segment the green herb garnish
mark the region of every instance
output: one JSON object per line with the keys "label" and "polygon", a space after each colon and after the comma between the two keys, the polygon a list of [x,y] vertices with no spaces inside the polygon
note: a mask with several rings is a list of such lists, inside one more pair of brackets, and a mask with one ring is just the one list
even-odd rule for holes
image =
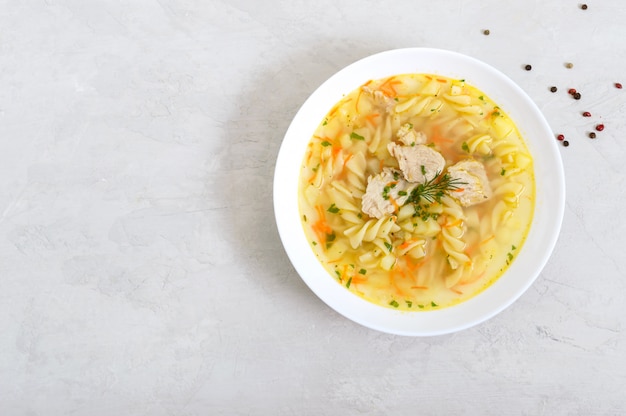
{"label": "green herb garnish", "polygon": [[359,140],[364,140],[366,139],[362,136],[356,133],[357,132],[353,132],[350,134],[350,138],[352,139]]}
{"label": "green herb garnish", "polygon": [[407,202],[418,204],[420,203],[422,199],[430,203],[439,202],[446,191],[453,191],[459,189],[461,185],[467,184],[458,179],[452,177],[448,174],[440,175],[438,172],[433,178],[418,186],[412,190]]}
{"label": "green herb garnish", "polygon": [[359,274],[365,275],[367,272],[367,270],[363,268],[359,270]]}
{"label": "green herb garnish", "polygon": [[393,245],[387,242],[384,242],[385,247],[387,248],[389,252],[391,252],[393,248]]}
{"label": "green herb garnish", "polygon": [[327,211],[335,214],[339,212],[341,210],[337,207],[336,206],[334,202],[328,209]]}
{"label": "green herb garnish", "polygon": [[468,146],[467,142],[463,142],[462,145],[462,150],[468,153],[470,152],[469,146]]}
{"label": "green herb garnish", "polygon": [[346,284],[346,288],[349,288],[351,284],[352,278],[353,277],[350,277]]}
{"label": "green herb garnish", "polygon": [[326,140],[322,142],[321,141],[321,145],[325,147],[333,145],[328,141]]}
{"label": "green herb garnish", "polygon": [[396,300],[393,300],[388,304],[394,307],[395,308],[396,308],[400,305],[399,304]]}

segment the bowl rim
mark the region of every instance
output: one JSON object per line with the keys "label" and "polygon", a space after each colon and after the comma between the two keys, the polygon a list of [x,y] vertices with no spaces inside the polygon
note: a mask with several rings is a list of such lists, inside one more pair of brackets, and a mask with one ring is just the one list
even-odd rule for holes
{"label": "bowl rim", "polygon": [[[431,336],[451,333],[472,327],[494,317],[516,301],[532,285],[547,263],[555,247],[562,224],[565,205],[565,182],[563,164],[550,126],[533,100],[510,78],[490,65],[473,57],[449,50],[430,48],[403,48],[380,52],[360,59],[338,71],[319,86],[304,102],[290,123],[279,149],[274,173],[273,196],[275,219],[281,241],[292,264],[304,282],[323,302],[345,317],[366,327],[391,334],[414,336]],[[516,124],[533,158],[536,184],[534,214],[527,237],[516,258],[500,277],[486,289],[466,301],[453,306],[429,311],[409,312],[395,310],[374,304],[345,289],[332,278],[313,253],[302,228],[298,204],[298,178],[306,147],[315,129],[331,107],[345,95],[369,80],[404,73],[431,73],[463,80],[481,90],[502,108]]]}

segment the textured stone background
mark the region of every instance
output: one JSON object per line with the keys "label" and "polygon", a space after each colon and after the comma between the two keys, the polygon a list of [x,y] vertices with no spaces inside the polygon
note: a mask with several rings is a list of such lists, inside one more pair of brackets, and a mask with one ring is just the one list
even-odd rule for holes
{"label": "textured stone background", "polygon": [[[112,0],[2,0],[0,4],[0,407],[1,415],[233,415],[410,414],[486,415],[625,414],[626,373],[626,267],[623,261],[624,241],[626,91],[613,88],[613,81],[626,82],[626,3],[615,0],[589,3],[588,11],[571,1],[398,1]],[[322,81],[347,64],[381,50],[412,46],[440,47],[475,56],[503,71],[526,90],[544,112],[553,129],[568,136],[570,147],[561,149],[567,179],[567,204],[562,232],[554,254],[535,284],[512,306],[488,322],[456,334],[425,339],[385,335],[354,324],[328,308],[302,282],[285,256],[275,227],[271,195],[274,163],[282,137],[299,106]],[[585,137],[595,120],[607,126],[595,141]],[[575,86],[584,96],[576,102],[564,90]],[[594,119],[581,118],[580,111],[592,111]],[[561,87],[556,95],[549,92],[551,84]]]}

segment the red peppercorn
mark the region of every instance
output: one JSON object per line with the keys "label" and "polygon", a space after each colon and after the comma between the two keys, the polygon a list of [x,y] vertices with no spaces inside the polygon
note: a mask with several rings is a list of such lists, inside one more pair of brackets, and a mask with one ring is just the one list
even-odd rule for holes
{"label": "red peppercorn", "polygon": [[587,111],[586,111],[582,113],[582,116],[585,117],[591,117],[591,113]]}
{"label": "red peppercorn", "polygon": [[598,131],[602,131],[604,130],[604,126],[603,124],[600,124],[596,125],[595,129]]}
{"label": "red peppercorn", "polygon": [[557,134],[557,138],[559,141],[563,141],[565,137],[564,136],[563,134],[559,134],[558,136]]}
{"label": "red peppercorn", "polygon": [[615,83],[615,87],[619,89],[622,89],[622,84],[620,83]]}
{"label": "red peppercorn", "polygon": [[569,94],[572,95],[576,94],[577,93],[576,89],[572,88],[571,87],[568,91]]}

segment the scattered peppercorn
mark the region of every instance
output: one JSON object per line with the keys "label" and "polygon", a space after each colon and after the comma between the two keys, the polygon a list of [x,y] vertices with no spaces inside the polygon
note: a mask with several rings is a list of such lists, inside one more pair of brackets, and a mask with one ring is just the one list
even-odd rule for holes
{"label": "scattered peppercorn", "polygon": [[615,87],[619,89],[622,89],[622,84],[620,83],[615,83]]}
{"label": "scattered peppercorn", "polygon": [[591,139],[595,139],[596,138],[596,134],[595,132],[591,132],[590,131],[589,136]]}
{"label": "scattered peppercorn", "polygon": [[603,124],[600,124],[596,125],[595,129],[598,131],[602,131],[604,130],[604,126]]}
{"label": "scattered peppercorn", "polygon": [[532,69],[532,66],[528,64],[526,66],[525,64],[525,68],[528,72],[529,71]]}
{"label": "scattered peppercorn", "polygon": [[573,68],[573,64],[569,62],[565,64],[565,67],[568,68]]}
{"label": "scattered peppercorn", "polygon": [[573,98],[577,100],[579,100],[581,98],[581,94],[577,92],[574,95],[573,93]]}
{"label": "scattered peppercorn", "polygon": [[585,117],[591,117],[591,113],[587,111],[586,111],[582,113],[582,116]]}
{"label": "scattered peppercorn", "polygon": [[567,147],[568,145],[569,147],[569,143],[568,141],[564,141],[562,142],[563,146]]}
{"label": "scattered peppercorn", "polygon": [[488,36],[490,34],[490,30],[486,29],[483,31],[483,34]]}
{"label": "scattered peppercorn", "polygon": [[577,93],[576,89],[572,88],[571,87],[568,91],[569,94],[572,95],[576,94]]}
{"label": "scattered peppercorn", "polygon": [[558,90],[556,86],[552,86],[550,89],[550,91],[554,93],[555,92]]}
{"label": "scattered peppercorn", "polygon": [[581,7],[582,10],[587,10],[588,6],[587,4],[582,4]]}
{"label": "scattered peppercorn", "polygon": [[559,134],[558,136],[557,134],[557,138],[559,141],[563,141],[565,137],[564,136],[563,134]]}

